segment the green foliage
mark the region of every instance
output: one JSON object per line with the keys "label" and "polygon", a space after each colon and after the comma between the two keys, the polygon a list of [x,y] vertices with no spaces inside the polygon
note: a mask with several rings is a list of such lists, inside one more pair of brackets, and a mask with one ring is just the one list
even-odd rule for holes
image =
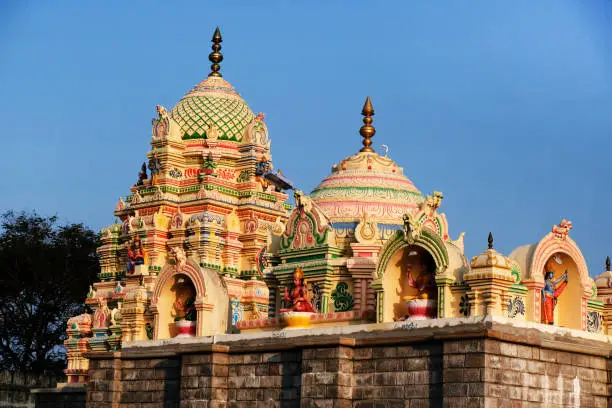
{"label": "green foliage", "polygon": [[95,250],[99,243],[98,235],[81,224],[58,225],[58,217],[42,217],[36,214],[8,212],[0,216],[0,328],[0,371],[27,372],[54,372],[60,375],[65,365],[63,343],[68,318],[83,312],[83,301],[89,286],[96,278],[98,263]]}

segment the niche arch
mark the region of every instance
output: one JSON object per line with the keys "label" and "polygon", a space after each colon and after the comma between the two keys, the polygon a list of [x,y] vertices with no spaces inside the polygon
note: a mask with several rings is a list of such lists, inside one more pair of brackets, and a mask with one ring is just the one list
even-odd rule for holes
{"label": "niche arch", "polygon": [[568,269],[568,284],[559,297],[554,313],[555,325],[578,330],[586,330],[587,299],[592,295],[592,283],[589,277],[588,270],[584,257],[575,242],[568,235],[560,236],[552,232],[547,235],[533,248],[527,275],[524,280],[532,292],[531,301],[533,319],[537,322],[542,322],[542,305],[541,290],[544,286],[544,271],[546,264],[551,257],[558,255],[562,261],[555,276],[556,280],[564,270]]}
{"label": "niche arch", "polygon": [[174,320],[172,310],[175,297],[172,288],[178,275],[182,275],[189,279],[195,288],[196,330],[196,336],[206,336],[215,334],[226,333],[228,328],[228,312],[229,298],[227,289],[223,284],[216,271],[201,267],[189,258],[183,265],[167,264],[161,271],[153,291],[151,307],[154,317],[154,339],[166,339],[172,337]]}
{"label": "niche arch", "polygon": [[[405,237],[403,231],[398,231],[392,239],[383,247],[375,273],[376,279],[371,283],[376,293],[377,305],[377,322],[390,322],[400,317],[405,311],[402,297],[411,294],[401,285],[405,285],[404,267],[402,263],[409,256],[408,251],[417,251],[431,266],[434,280],[444,274],[449,264],[449,257],[446,247],[438,234],[428,228],[423,228],[419,234],[408,241]],[[431,297],[438,299],[437,295]],[[439,311],[435,314],[439,317]]]}

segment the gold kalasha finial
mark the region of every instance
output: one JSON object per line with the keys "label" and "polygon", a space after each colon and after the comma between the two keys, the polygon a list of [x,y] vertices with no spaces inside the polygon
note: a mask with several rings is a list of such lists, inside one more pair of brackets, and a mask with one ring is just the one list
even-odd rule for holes
{"label": "gold kalasha finial", "polygon": [[364,125],[360,129],[360,134],[364,139],[362,142],[364,147],[360,149],[360,152],[374,152],[374,150],[370,147],[372,143],[371,138],[375,135],[376,131],[374,127],[371,124],[373,120],[372,117],[375,113],[369,96],[367,96],[362,112]]}
{"label": "gold kalasha finial", "polygon": [[223,60],[223,56],[220,52],[221,48],[220,44],[223,40],[218,26],[213,34],[212,41],[213,43],[212,48],[213,52],[209,54],[209,59],[212,63],[211,68],[212,72],[207,76],[222,77],[222,75],[219,71],[220,67],[219,63]]}

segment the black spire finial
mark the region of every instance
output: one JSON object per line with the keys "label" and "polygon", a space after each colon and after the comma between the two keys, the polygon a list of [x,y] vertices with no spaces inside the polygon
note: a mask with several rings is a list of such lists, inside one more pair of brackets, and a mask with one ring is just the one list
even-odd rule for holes
{"label": "black spire finial", "polygon": [[493,249],[493,236],[491,232],[489,232],[488,239],[488,249]]}
{"label": "black spire finial", "polygon": [[611,261],[609,256],[607,256],[606,259],[606,271],[610,271],[611,269]]}
{"label": "black spire finial", "polygon": [[223,40],[218,26],[213,34],[212,41],[213,43],[212,48],[213,52],[209,54],[209,60],[213,63],[211,66],[211,72],[208,76],[222,77],[219,71],[220,67],[219,63],[223,60],[223,56],[220,52],[221,48],[220,44]]}

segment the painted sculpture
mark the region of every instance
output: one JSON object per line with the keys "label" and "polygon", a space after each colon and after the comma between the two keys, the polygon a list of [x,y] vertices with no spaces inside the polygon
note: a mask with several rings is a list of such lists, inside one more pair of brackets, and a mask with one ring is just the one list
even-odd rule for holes
{"label": "painted sculpture", "polygon": [[287,310],[298,312],[313,312],[312,306],[307,298],[307,289],[303,278],[304,274],[302,268],[296,268],[296,269],[293,275],[293,288],[290,293],[288,289],[289,288],[285,287],[284,300],[290,305]]}
{"label": "painted sculpture", "polygon": [[151,172],[151,185],[155,186],[156,185],[158,184],[159,173],[160,173],[162,167],[158,152],[154,151],[152,156],[149,162],[149,169]]}
{"label": "painted sculpture", "polygon": [[405,263],[405,280],[404,285],[406,289],[402,298],[406,307],[407,315],[405,317],[412,319],[419,319],[436,318],[436,303],[437,289],[434,277],[434,266],[429,260],[427,254],[417,247],[410,247],[406,250]]}
{"label": "painted sculpture", "polygon": [[281,309],[281,316],[286,323],[291,328],[303,328],[309,326],[311,317],[314,313],[313,308],[307,296],[307,288],[304,279],[304,274],[302,268],[296,268],[293,274],[293,287],[290,292],[286,286],[283,297],[283,298],[289,307],[285,309]]}
{"label": "painted sculpture", "polygon": [[545,282],[544,287],[542,290],[542,323],[553,325],[554,323],[554,313],[559,297],[567,286],[568,282],[568,273],[567,268],[565,271],[559,278],[555,279],[555,270],[564,263],[559,255],[554,255],[547,261],[545,271]]}
{"label": "painted sculpture", "polygon": [[173,308],[172,313],[177,331],[177,337],[191,337],[195,335],[196,323],[195,294],[196,295],[193,285],[187,277],[181,275],[177,275],[173,288],[175,295],[175,300],[173,304]]}
{"label": "painted sculpture", "polygon": [[[294,188],[295,207],[289,204],[287,190],[295,186],[279,171],[273,175],[271,143],[263,114],[256,115],[221,73],[221,36],[217,29],[213,38],[212,73],[190,90],[171,110],[158,105],[148,153],[149,182],[145,165],[128,196],[120,198],[113,214],[120,220],[102,230],[99,249],[100,273],[84,301],[94,312],[67,321],[68,381],[87,382],[86,351],[119,349],[122,341],[139,341],[304,327],[311,325],[343,325],[392,322],[407,319],[458,318],[491,315],[537,324],[545,323],[598,334],[608,332],[612,314],[612,272],[603,274],[593,283],[579,247],[570,236],[572,222],[563,220],[535,243],[519,246],[507,256],[490,247],[469,261],[464,251],[463,232],[451,240],[447,216],[440,211],[443,193],[423,194],[385,150],[381,156],[372,147],[374,107],[369,96],[363,106],[362,147],[332,166],[329,174],[308,194]],[[113,318],[109,328],[109,310],[121,310],[121,319]],[[167,177],[162,177],[162,169],[168,169]],[[140,188],[148,183],[156,188]]]}
{"label": "painted sculpture", "polygon": [[132,242],[126,242],[125,245],[127,249],[127,259],[128,257],[127,266],[127,273],[130,275],[134,274],[136,266],[145,264],[144,255],[144,248],[140,237],[136,236]]}
{"label": "painted sculpture", "polygon": [[143,162],[141,167],[141,171],[138,174],[138,180],[136,184],[138,186],[142,186],[147,179],[148,178],[147,173],[147,167],[146,163]]}

